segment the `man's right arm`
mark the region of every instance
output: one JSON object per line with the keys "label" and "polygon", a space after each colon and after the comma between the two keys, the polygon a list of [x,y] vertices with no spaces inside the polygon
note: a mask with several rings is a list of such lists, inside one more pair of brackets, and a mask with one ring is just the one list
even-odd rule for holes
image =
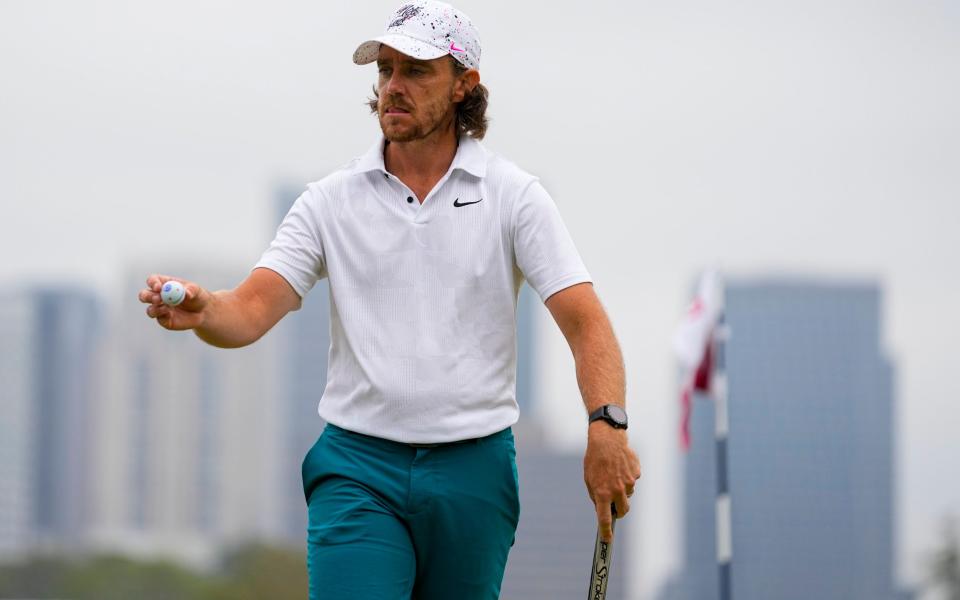
{"label": "man's right arm", "polygon": [[[147,287],[137,295],[142,303],[148,304],[146,312],[149,317],[156,319],[162,327],[172,330],[193,330],[198,337],[210,345],[223,348],[235,348],[248,345],[259,339],[290,311],[299,308],[301,300],[299,296],[286,280],[274,271],[264,268],[257,268],[235,289],[210,292],[194,283],[163,275],[151,275],[147,280]],[[164,283],[171,280],[183,282],[186,291],[185,300],[175,307],[164,305],[160,297],[160,292]]]}

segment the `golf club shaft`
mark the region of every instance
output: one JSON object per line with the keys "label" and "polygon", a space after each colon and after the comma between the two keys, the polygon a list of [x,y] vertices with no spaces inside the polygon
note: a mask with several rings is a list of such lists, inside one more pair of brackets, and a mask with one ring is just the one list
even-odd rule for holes
{"label": "golf club shaft", "polygon": [[[590,581],[590,585],[588,591],[588,600],[605,600],[610,571],[610,567],[612,558],[612,547],[613,541],[607,542],[603,541],[601,537],[601,532],[598,525]],[[616,512],[615,507],[611,505],[612,520],[611,527],[611,532],[615,528],[616,520]]]}

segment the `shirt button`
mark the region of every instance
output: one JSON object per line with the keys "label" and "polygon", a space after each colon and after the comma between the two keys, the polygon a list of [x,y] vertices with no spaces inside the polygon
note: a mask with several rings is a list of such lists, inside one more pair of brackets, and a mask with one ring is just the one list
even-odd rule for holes
{"label": "shirt button", "polygon": [[407,198],[407,202],[412,204],[414,202],[414,198],[412,196],[408,196]]}

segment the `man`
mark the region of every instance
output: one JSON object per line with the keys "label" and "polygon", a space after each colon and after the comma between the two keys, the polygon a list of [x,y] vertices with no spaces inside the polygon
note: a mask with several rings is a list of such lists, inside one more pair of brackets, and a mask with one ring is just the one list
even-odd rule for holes
{"label": "man", "polygon": [[496,599],[520,512],[511,425],[517,421],[515,316],[518,290],[525,279],[540,295],[572,348],[583,401],[591,416],[583,474],[604,538],[612,538],[612,503],[619,518],[625,515],[641,467],[625,436],[624,373],[619,347],[587,273],[551,199],[537,179],[483,148],[478,140],[485,134],[487,94],[479,75],[480,41],[468,17],[445,3],[423,0],[400,7],[389,21],[386,34],[359,46],[353,57],[357,64],[377,63],[379,76],[372,105],[384,135],[365,155],[308,188],[289,211],[274,240],[248,278],[235,290],[211,292],[186,281],[186,301],[174,308],[160,303],[159,292],[167,276],[151,275],[139,296],[149,315],[167,329],[192,330],[205,342],[223,348],[252,344],[299,303],[319,278],[329,278],[331,327],[328,380],[317,410],[328,426],[303,461],[303,483],[309,511],[308,562],[311,598]]}

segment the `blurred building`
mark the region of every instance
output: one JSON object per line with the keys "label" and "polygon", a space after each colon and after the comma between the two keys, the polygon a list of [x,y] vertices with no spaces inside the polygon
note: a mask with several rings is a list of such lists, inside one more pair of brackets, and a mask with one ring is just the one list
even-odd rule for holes
{"label": "blurred building", "polygon": [[35,488],[34,527],[40,543],[71,544],[78,542],[86,525],[90,489],[88,472],[91,423],[89,419],[91,402],[95,383],[92,379],[101,325],[98,307],[99,301],[92,293],[73,289],[49,289],[34,292],[31,296],[34,307],[33,332],[35,337],[33,374],[35,444],[32,463]]}
{"label": "blurred building", "polygon": [[8,559],[23,551],[29,542],[33,517],[32,457],[34,445],[32,376],[36,353],[34,347],[35,339],[32,335],[33,311],[28,295],[8,293],[0,296],[0,405],[0,516],[0,558]]}
{"label": "blurred building", "polygon": [[[89,541],[94,547],[147,555],[164,555],[199,566],[213,560],[224,546],[269,534],[277,502],[275,490],[265,483],[278,463],[275,425],[276,401],[270,393],[271,370],[264,344],[229,350],[214,348],[198,340],[192,332],[168,332],[144,315],[144,307],[135,297],[152,267],[130,268],[105,354],[104,391],[97,402],[95,448],[96,496],[94,522]],[[168,270],[213,290],[235,287],[247,274],[244,268],[229,269],[192,264]]]}
{"label": "blurred building", "polygon": [[98,351],[101,325],[97,298],[86,290],[48,288],[7,294],[0,303],[0,377],[3,409],[0,413],[0,554],[10,558],[35,549],[66,550],[78,547],[89,521],[91,487],[89,466],[90,410],[95,384],[92,376]]}
{"label": "blurred building", "polygon": [[[894,488],[893,465],[894,441],[892,368],[881,347],[881,293],[876,285],[767,281],[731,283],[726,290],[726,317],[732,333],[727,346],[727,371],[729,379],[729,484],[732,506],[732,594],[738,600],[798,599],[879,600],[899,598],[894,582]],[[718,597],[718,571],[716,565],[714,419],[712,403],[703,399],[696,401],[691,425],[693,445],[684,462],[684,557],[682,573],[664,588],[662,599],[707,600]]]}

